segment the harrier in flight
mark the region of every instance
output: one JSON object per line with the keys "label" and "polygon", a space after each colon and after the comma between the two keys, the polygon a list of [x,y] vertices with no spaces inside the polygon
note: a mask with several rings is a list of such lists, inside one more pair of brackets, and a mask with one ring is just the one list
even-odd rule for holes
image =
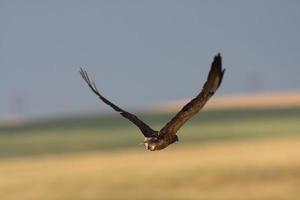
{"label": "harrier in flight", "polygon": [[94,82],[90,80],[86,71],[81,68],[80,71],[81,76],[91,89],[103,102],[111,107],[121,115],[126,118],[138,127],[144,136],[144,142],[146,149],[151,151],[160,150],[165,148],[169,145],[177,141],[178,141],[177,131],[182,127],[184,123],[201,110],[206,103],[214,94],[219,87],[222,81],[225,70],[226,69],[222,69],[222,59],[220,53],[214,57],[214,58],[206,81],[200,93],[180,110],[162,129],[158,131],[154,130],[141,120],[135,115],[124,110],[117,106],[101,95]]}

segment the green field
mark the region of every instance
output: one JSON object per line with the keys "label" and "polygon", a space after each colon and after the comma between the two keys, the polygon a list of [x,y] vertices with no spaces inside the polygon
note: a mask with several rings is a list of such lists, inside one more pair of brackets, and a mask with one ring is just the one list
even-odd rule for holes
{"label": "green field", "polygon": [[[0,200],[39,199],[47,200],[54,199],[64,200],[95,199],[300,199],[300,133],[300,108],[275,109],[207,111],[199,114],[185,125],[178,134],[180,141],[170,146],[163,151],[153,152],[146,151],[143,146],[138,144],[144,140],[138,129],[117,115],[103,116],[89,116],[74,118],[64,118],[28,123],[16,126],[0,126]],[[141,114],[140,117],[157,129],[167,122],[173,114]]]}

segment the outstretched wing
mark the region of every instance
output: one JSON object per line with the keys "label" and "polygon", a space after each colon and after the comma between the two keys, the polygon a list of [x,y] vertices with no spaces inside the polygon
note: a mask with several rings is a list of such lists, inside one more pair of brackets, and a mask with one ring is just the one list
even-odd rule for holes
{"label": "outstretched wing", "polygon": [[141,131],[145,137],[150,137],[156,134],[156,131],[155,131],[142,121],[136,116],[120,108],[108,100],[103,96],[100,94],[94,82],[90,80],[86,71],[81,68],[80,67],[80,71],[79,71],[82,77],[88,85],[93,92],[105,103],[111,107],[116,111],[120,113],[121,115],[129,120],[137,126]]}
{"label": "outstretched wing", "polygon": [[184,123],[201,110],[201,109],[215,92],[221,84],[225,69],[222,69],[222,59],[219,53],[218,55],[214,57],[212,64],[207,80],[204,85],[201,92],[178,112],[175,117],[174,117],[161,129],[159,133],[160,135],[170,139],[172,138]]}

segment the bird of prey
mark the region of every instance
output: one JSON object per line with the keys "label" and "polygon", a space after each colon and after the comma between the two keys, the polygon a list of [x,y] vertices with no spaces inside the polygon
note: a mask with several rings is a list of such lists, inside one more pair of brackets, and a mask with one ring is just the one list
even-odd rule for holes
{"label": "bird of prey", "polygon": [[103,102],[111,107],[121,115],[126,118],[138,127],[144,136],[144,142],[146,149],[151,151],[160,150],[165,148],[169,145],[177,141],[178,141],[177,131],[182,127],[184,123],[201,110],[206,103],[214,94],[219,87],[222,81],[225,70],[222,67],[222,58],[220,54],[219,54],[214,57],[206,82],[205,82],[201,91],[198,95],[183,107],[162,129],[158,131],[154,130],[141,120],[137,116],[122,109],[107,99],[101,94],[97,88],[95,83],[90,80],[86,71],[80,68],[80,73],[82,77],[89,87]]}

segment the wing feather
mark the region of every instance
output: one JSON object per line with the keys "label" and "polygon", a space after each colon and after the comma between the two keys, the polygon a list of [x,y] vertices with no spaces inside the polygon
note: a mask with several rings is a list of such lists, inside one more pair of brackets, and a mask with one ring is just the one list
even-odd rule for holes
{"label": "wing feather", "polygon": [[214,59],[206,81],[200,93],[193,99],[182,108],[159,132],[160,136],[162,136],[170,139],[171,140],[176,133],[184,123],[201,110],[206,103],[219,87],[222,81],[225,70],[226,69],[222,69],[222,59],[220,54],[219,54],[214,57]]}
{"label": "wing feather", "polygon": [[97,88],[95,83],[89,79],[89,77],[86,71],[81,68],[79,72],[84,80],[88,85],[93,92],[106,104],[113,108],[116,111],[120,113],[120,115],[121,115],[126,118],[138,127],[141,131],[145,137],[151,137],[157,133],[157,131],[155,131],[146,124],[135,115],[128,112],[122,109],[111,102],[103,96],[100,93]]}

